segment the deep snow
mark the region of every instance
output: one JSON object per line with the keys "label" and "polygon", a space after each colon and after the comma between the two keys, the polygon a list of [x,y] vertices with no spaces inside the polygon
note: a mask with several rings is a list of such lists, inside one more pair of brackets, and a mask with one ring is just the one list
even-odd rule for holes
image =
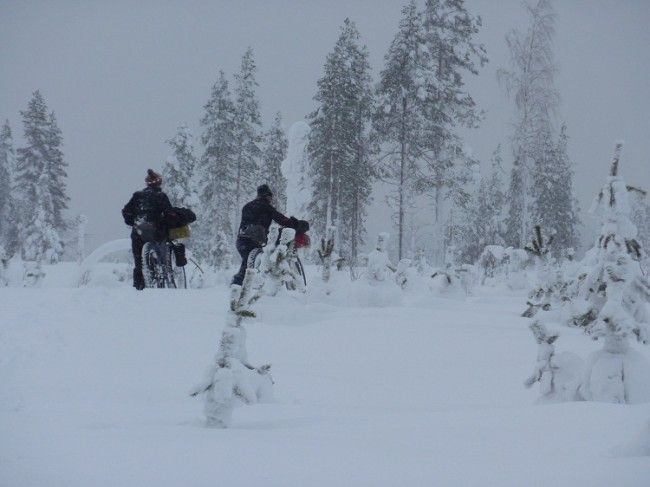
{"label": "deep snow", "polygon": [[[271,362],[277,402],[236,408],[231,430],[205,428],[202,400],[187,396],[213,358],[224,321],[228,292],[226,286],[200,290],[149,290],[138,293],[124,285],[112,288],[0,289],[0,486],[218,486],[650,486],[650,458],[630,444],[648,445],[640,435],[648,431],[650,404],[620,405],[581,402],[535,406],[538,389],[524,389],[523,382],[533,370],[538,349],[522,317],[525,297],[484,288],[465,300],[403,295],[395,285],[389,300],[382,289],[360,283],[329,295],[284,295],[263,298],[256,307],[260,318],[248,327],[248,357],[254,365]],[[563,329],[557,351],[570,349],[584,356],[600,347],[572,329]],[[647,357],[648,348],[634,347]]]}

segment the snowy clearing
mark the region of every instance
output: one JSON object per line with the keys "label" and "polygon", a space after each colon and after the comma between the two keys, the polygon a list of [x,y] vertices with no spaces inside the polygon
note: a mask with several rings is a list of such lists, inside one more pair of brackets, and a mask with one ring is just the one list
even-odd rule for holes
{"label": "snowy clearing", "polygon": [[[125,286],[111,289],[97,288],[1,289],[0,300],[3,316],[0,331],[0,485],[12,486],[215,486],[384,486],[477,485],[514,486],[647,486],[650,479],[650,458],[627,446],[647,428],[650,406],[585,403],[534,405],[538,390],[526,390],[522,384],[534,365],[536,345],[520,313],[524,296],[506,296],[484,290],[466,300],[406,297],[390,307],[361,306],[366,299],[352,294],[344,307],[307,295],[266,297],[256,306],[260,319],[248,327],[248,351],[252,364],[272,363],[276,403],[236,408],[231,430],[204,428],[203,401],[186,395],[212,360],[224,321],[228,288],[180,291],[150,290],[139,293]],[[584,339],[577,330],[565,329],[562,344],[585,354],[601,346]]]}

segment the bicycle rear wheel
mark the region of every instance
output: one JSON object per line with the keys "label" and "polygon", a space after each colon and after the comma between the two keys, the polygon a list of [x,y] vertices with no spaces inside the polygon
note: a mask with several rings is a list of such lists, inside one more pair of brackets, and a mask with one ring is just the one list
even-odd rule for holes
{"label": "bicycle rear wheel", "polygon": [[156,244],[152,242],[146,242],[143,247],[143,261],[144,267],[143,272],[145,280],[145,286],[148,288],[159,288],[164,287],[161,264],[160,262],[158,249]]}
{"label": "bicycle rear wheel", "polygon": [[179,288],[182,289],[187,289],[187,280],[184,266],[178,266],[174,243],[170,241],[167,244],[167,264],[166,268],[167,272],[168,280],[172,285],[167,287]]}

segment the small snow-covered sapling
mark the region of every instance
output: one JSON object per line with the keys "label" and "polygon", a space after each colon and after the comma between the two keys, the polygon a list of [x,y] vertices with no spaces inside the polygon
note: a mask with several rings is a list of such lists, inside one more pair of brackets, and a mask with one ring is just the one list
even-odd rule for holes
{"label": "small snow-covered sapling", "polygon": [[205,393],[205,413],[208,426],[226,428],[231,424],[233,408],[239,403],[250,404],[271,400],[273,382],[270,372],[270,365],[255,367],[248,362],[246,347],[246,331],[243,324],[246,319],[254,318],[255,314],[250,306],[261,297],[253,288],[254,279],[258,271],[254,269],[247,269],[242,286],[232,285],[230,304],[224,328],[214,363],[208,370],[205,380],[190,393],[191,397]]}

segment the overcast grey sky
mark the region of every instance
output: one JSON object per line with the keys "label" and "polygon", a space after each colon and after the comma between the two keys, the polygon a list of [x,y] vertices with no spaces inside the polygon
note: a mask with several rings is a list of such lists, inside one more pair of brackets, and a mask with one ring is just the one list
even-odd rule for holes
{"label": "overcast grey sky", "polygon": [[[57,116],[64,136],[72,214],[83,212],[90,217],[91,246],[128,235],[119,211],[132,192],[140,187],[147,167],[159,168],[169,151],[164,143],[182,122],[197,130],[203,106],[220,68],[230,75],[238,69],[240,57],[249,44],[254,48],[259,71],[259,94],[264,122],[268,125],[274,112],[281,111],[287,127],[313,109],[312,99],[327,51],[331,50],[345,16],[355,21],[370,52],[375,77],[381,68],[383,56],[397,28],[401,7],[408,0],[278,0],[92,1],[18,1],[0,0],[0,119],[9,118],[18,145],[22,144],[20,113],[34,90],[40,89]],[[556,82],[562,97],[560,118],[568,123],[571,156],[576,166],[577,194],[582,207],[586,208],[605,177],[615,138],[625,140],[622,169],[629,183],[650,187],[650,0],[556,0],[557,21],[556,56],[560,70]],[[513,107],[496,82],[495,70],[509,61],[504,36],[510,28],[524,26],[527,18],[519,0],[467,0],[468,9],[484,18],[480,41],[485,43],[490,61],[478,78],[468,81],[474,97],[487,114],[481,129],[467,133],[466,140],[479,158],[486,161],[499,142],[507,146]],[[370,220],[370,233],[384,229],[386,206],[380,199],[374,205]],[[587,216],[587,231],[594,226]]]}

